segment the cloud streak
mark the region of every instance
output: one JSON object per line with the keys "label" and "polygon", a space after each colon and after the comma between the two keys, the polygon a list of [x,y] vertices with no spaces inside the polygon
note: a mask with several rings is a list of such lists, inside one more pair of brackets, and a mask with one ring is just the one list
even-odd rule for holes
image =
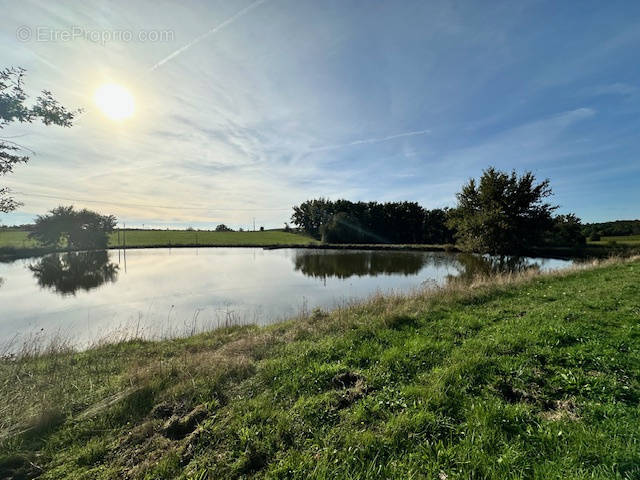
{"label": "cloud streak", "polygon": [[335,150],[353,146],[371,144],[386,142],[400,138],[424,135],[430,133],[431,131],[427,129],[424,130],[412,131],[400,133],[383,137],[376,137],[356,140],[354,141],[342,144],[330,145],[313,148],[312,147],[311,152],[317,152]]}
{"label": "cloud streak", "polygon": [[153,71],[160,67],[200,42],[208,37],[217,33],[248,13],[255,8],[268,1],[269,0],[257,0],[232,16],[220,24],[194,39],[158,62],[149,69]]}

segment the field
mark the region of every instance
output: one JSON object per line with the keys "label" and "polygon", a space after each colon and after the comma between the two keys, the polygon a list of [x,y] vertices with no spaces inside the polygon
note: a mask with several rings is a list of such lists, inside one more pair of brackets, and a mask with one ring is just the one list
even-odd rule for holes
{"label": "field", "polygon": [[6,230],[0,229],[0,248],[4,247],[23,248],[30,248],[38,246],[37,242],[28,238],[28,233],[24,231],[16,230]]}
{"label": "field", "polygon": [[591,245],[608,245],[612,242],[622,245],[640,246],[640,235],[629,235],[627,236],[603,236],[600,241],[589,241],[588,243]]}
{"label": "field", "polygon": [[[312,238],[300,234],[274,230],[251,232],[218,232],[212,231],[158,230],[128,230],[126,234],[126,247],[134,247],[164,245],[233,245],[237,246],[250,245],[258,245],[307,244],[315,242]],[[118,233],[112,233],[110,239],[110,246],[122,245],[124,235],[120,234],[120,242],[118,242]]]}
{"label": "field", "polygon": [[405,479],[640,479],[640,260],[616,261],[564,273],[502,277],[422,292],[408,297],[376,297],[367,303],[330,312],[314,311],[307,316],[267,328],[248,327],[222,330],[189,338],[159,342],[133,341],[75,353],[56,346],[58,352],[0,361],[0,478],[87,479],[137,478],[158,479],[256,478]]}
{"label": "field", "polygon": [[[250,245],[262,246],[273,245],[300,245],[316,242],[311,238],[301,234],[285,232],[280,230],[272,230],[253,232],[227,232],[172,230],[128,230],[120,233],[120,238],[117,232],[111,233],[109,247],[116,247],[122,245],[125,237],[127,247],[186,245],[214,246],[219,245],[239,246]],[[30,248],[37,247],[37,243],[29,239],[27,232],[11,230],[6,231],[0,230],[0,247]]]}

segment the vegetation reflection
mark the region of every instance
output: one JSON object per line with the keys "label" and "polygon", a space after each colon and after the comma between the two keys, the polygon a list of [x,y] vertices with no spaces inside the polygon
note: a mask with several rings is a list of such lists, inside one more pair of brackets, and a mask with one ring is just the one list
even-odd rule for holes
{"label": "vegetation reflection", "polygon": [[61,254],[54,254],[43,257],[29,268],[33,273],[39,285],[44,288],[48,288],[62,295],[74,295],[80,289],[87,291],[94,289],[107,282],[116,282],[118,274],[118,266],[110,262],[107,251],[89,251],[87,252],[72,252]]}
{"label": "vegetation reflection", "polygon": [[449,280],[465,281],[470,282],[476,278],[481,277],[488,277],[499,274],[508,273],[517,273],[532,269],[539,270],[541,266],[537,263],[532,263],[529,258],[517,256],[487,256],[465,253],[460,253],[456,258],[459,265],[459,273],[454,276],[450,276]]}
{"label": "vegetation reflection", "polygon": [[430,255],[423,252],[363,251],[323,251],[304,250],[296,252],[294,259],[295,270],[301,272],[307,276],[322,278],[334,277],[344,279],[354,276],[372,276],[396,274],[415,275],[430,262],[447,263],[452,264],[453,258],[437,255],[439,256]]}

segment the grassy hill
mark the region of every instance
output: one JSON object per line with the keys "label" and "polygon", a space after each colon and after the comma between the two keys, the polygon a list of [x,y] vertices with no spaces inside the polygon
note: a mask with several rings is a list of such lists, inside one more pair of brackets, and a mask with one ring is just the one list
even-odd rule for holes
{"label": "grassy hill", "polygon": [[358,479],[362,478],[497,479],[631,479],[640,477],[640,259],[563,273],[504,277],[467,286],[459,284],[406,297],[378,297],[365,304],[331,312],[315,311],[307,317],[267,328],[247,327],[222,330],[189,338],[158,342],[133,341],[80,352],[61,352],[0,361],[0,478],[87,479],[138,478],[156,479],[273,478]]}
{"label": "grassy hill", "polygon": [[[241,246],[254,245],[258,246],[279,245],[303,245],[316,242],[315,240],[305,235],[279,230],[273,230],[250,232],[227,232],[172,230],[128,230],[119,234],[115,232],[111,234],[109,243],[110,247],[122,246],[125,236],[127,247],[146,247],[178,245],[183,246],[193,245],[208,246],[224,245],[233,246]],[[38,244],[28,238],[28,232],[19,230],[0,230],[0,247],[21,248],[37,248]]]}
{"label": "grassy hill", "polygon": [[589,245],[602,245],[606,246],[611,245],[612,242],[621,245],[640,246],[640,235],[625,235],[621,236],[604,236],[598,241],[588,241]]}

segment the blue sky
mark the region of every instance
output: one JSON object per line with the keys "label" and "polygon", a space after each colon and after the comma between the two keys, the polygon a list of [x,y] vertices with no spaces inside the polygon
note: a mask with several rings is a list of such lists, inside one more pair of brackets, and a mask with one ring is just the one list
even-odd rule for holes
{"label": "blue sky", "polygon": [[[33,125],[6,128],[3,136],[19,135],[20,142],[37,152],[30,162],[2,180],[24,204],[17,212],[0,216],[4,224],[23,223],[59,204],[73,204],[113,214],[130,225],[207,227],[223,222],[236,227],[252,224],[279,227],[289,218],[291,206],[314,196],[360,200],[416,200],[428,208],[453,206],[459,186],[491,164],[504,169],[531,170],[541,178],[550,178],[561,212],[576,212],[585,222],[639,217],[640,186],[640,2],[511,2],[286,0],[179,2],[37,2],[0,0],[0,56],[2,64],[26,67],[28,90],[50,89],[65,105],[86,108],[72,129]],[[127,87],[135,97],[135,115],[119,123],[108,119],[93,105],[93,93],[101,84],[114,82]],[[170,32],[157,41],[141,38],[141,32]],[[16,31],[27,26],[31,39],[18,39]],[[60,38],[63,31],[76,32],[73,38]]]}

